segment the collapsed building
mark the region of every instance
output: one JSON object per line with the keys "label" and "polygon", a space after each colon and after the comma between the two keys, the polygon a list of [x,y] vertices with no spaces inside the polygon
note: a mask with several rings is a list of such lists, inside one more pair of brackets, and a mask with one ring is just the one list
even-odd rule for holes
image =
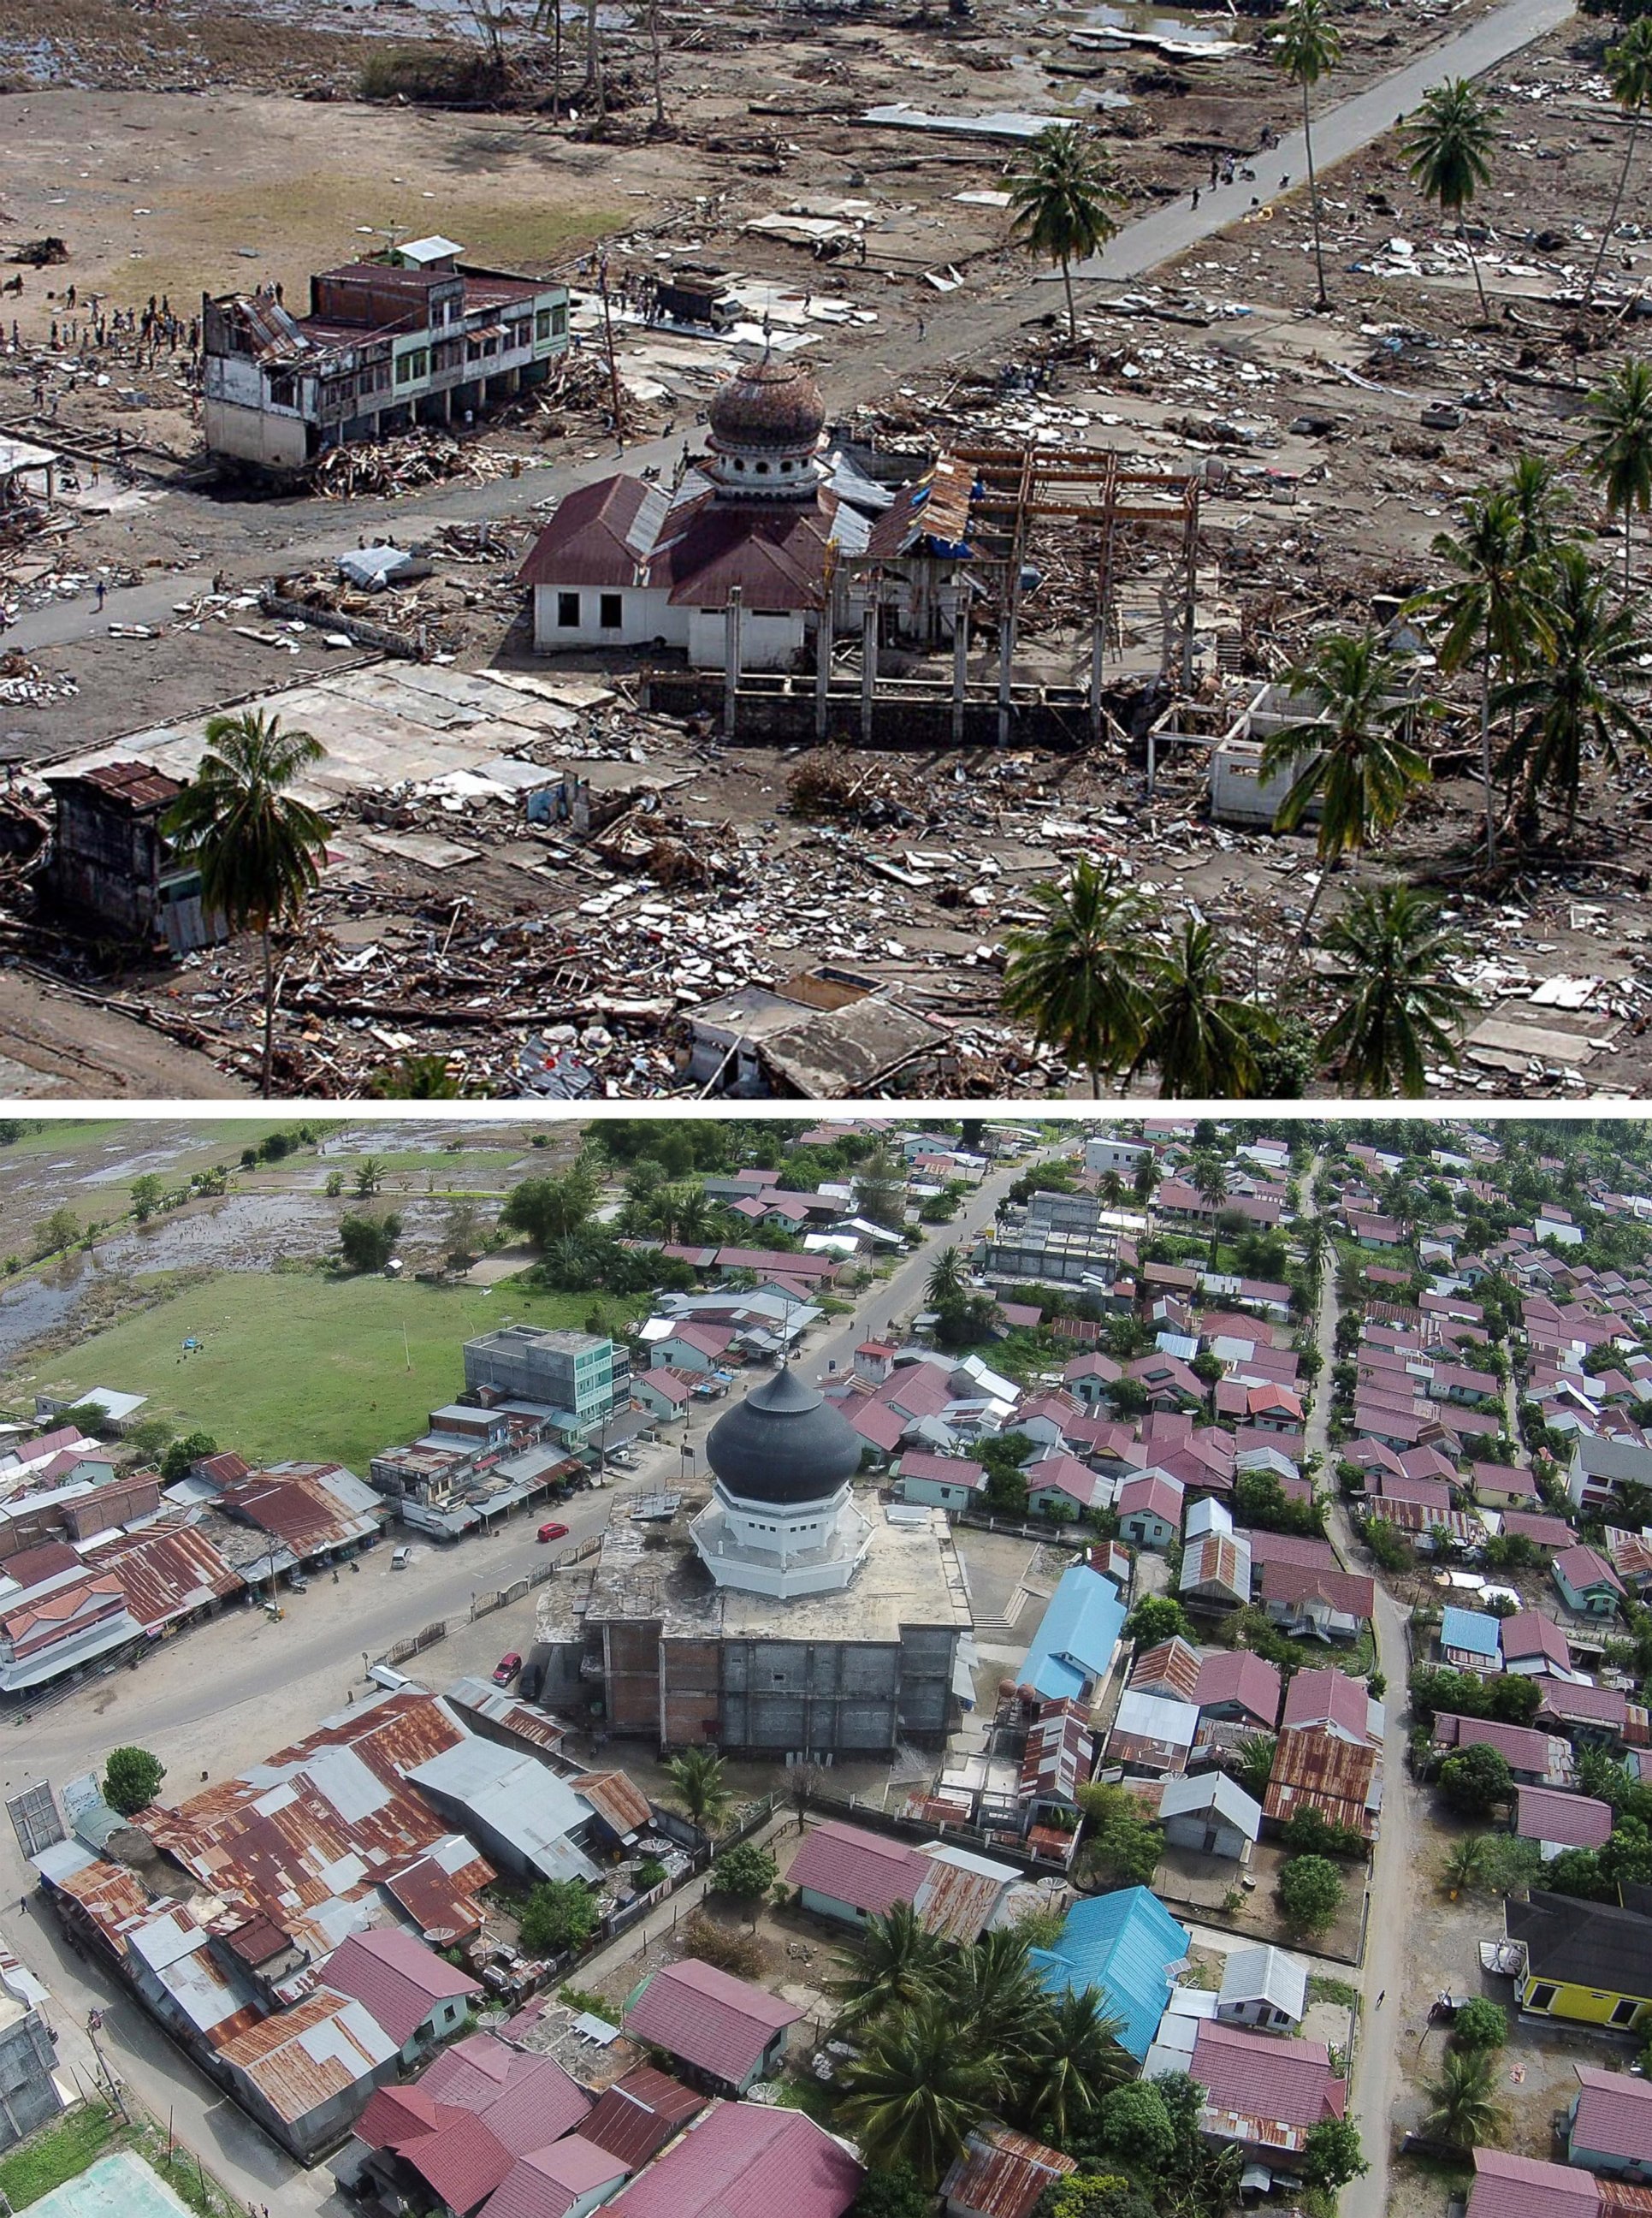
{"label": "collapsed building", "polygon": [[299,470],[325,449],[483,413],[543,380],[568,346],[568,293],[560,284],[462,263],[457,243],[433,236],[311,276],[309,313],[294,315],[275,290],[202,297],[203,425],[207,453],[218,461],[275,473]]}
{"label": "collapsed building", "polygon": [[663,1747],[715,1744],[727,1751],[815,1758],[890,1754],[900,1742],[941,1745],[973,1693],[974,1647],[968,1587],[942,1511],[880,1502],[853,1487],[863,1443],[838,1410],[785,1367],[718,1419],[705,1443],[715,1488],[684,1536],[616,1514],[595,1561],[563,1571],[541,1597],[528,1673],[543,1703],[614,1734],[647,1738]]}

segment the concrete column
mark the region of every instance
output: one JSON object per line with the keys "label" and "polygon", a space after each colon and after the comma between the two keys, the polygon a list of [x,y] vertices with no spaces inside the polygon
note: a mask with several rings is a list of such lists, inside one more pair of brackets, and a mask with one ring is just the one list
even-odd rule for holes
{"label": "concrete column", "polygon": [[879,617],[881,597],[881,581],[875,578],[869,579],[863,618],[863,653],[861,730],[863,745],[870,745],[873,734],[874,706],[877,673]]}
{"label": "concrete column", "polygon": [[829,719],[829,692],[833,643],[832,594],[829,587],[820,611],[817,630],[814,682],[814,734],[817,743],[825,741],[827,734]]}
{"label": "concrete column", "polygon": [[1012,585],[1000,618],[998,696],[998,740],[1000,745],[1008,745],[1012,729],[1012,682],[1016,637],[1016,592]]}
{"label": "concrete column", "polygon": [[967,689],[970,591],[967,579],[961,575],[955,580],[953,599],[953,671],[952,735],[955,744],[962,744],[965,735],[965,714]]}
{"label": "concrete column", "polygon": [[737,585],[729,588],[725,616],[725,646],[724,738],[732,741],[735,734],[738,686],[740,671],[742,591]]}
{"label": "concrete column", "polygon": [[453,406],[453,387],[449,386],[442,388],[441,398],[442,401],[442,420],[444,425],[451,424]]}
{"label": "concrete column", "polygon": [[1103,732],[1103,691],[1106,641],[1104,616],[1098,610],[1092,624],[1089,686],[1089,703],[1092,740],[1099,743]]}

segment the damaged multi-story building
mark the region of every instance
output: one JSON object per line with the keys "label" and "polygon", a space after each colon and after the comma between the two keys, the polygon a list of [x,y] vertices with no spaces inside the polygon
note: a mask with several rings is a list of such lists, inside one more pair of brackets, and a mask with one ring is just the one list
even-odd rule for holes
{"label": "damaged multi-story building", "polygon": [[715,1481],[712,1496],[681,1536],[617,1512],[594,1563],[567,1571],[544,1591],[526,1679],[546,1705],[615,1734],[647,1738],[665,1748],[712,1743],[730,1752],[818,1757],[888,1754],[900,1742],[940,1745],[973,1694],[974,1650],[968,1587],[943,1512],[882,1502],[854,1484],[863,1444],[838,1409],[787,1366],[720,1417],[705,1444]]}
{"label": "damaged multi-story building", "polygon": [[308,314],[294,314],[276,290],[202,297],[203,424],[207,452],[220,462],[274,473],[298,470],[325,449],[482,414],[546,378],[569,344],[567,292],[560,284],[466,263],[456,242],[433,236],[311,276]]}

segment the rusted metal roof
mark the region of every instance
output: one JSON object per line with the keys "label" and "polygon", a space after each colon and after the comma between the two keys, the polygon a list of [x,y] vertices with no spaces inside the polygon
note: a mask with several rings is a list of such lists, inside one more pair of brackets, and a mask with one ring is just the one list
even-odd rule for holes
{"label": "rusted metal roof", "polygon": [[1019,1790],[1023,1800],[1038,1798],[1072,1802],[1078,1787],[1088,1781],[1094,1766],[1095,1740],[1082,1707],[1068,1700],[1047,1704],[1029,1730],[1021,1768]]}
{"label": "rusted metal roof", "polygon": [[947,2209],[979,2215],[979,2218],[1029,2218],[1049,2183],[1076,2170],[1076,2159],[1044,2146],[1028,2136],[1004,2128],[977,2127],[944,2181]]}
{"label": "rusted metal roof", "polygon": [[1368,1839],[1375,1838],[1377,1825],[1375,1788],[1378,1773],[1379,1751],[1365,1744],[1352,1744],[1319,1727],[1285,1728],[1279,1734],[1264,1808],[1267,1817],[1286,1822],[1300,1807],[1311,1806],[1328,1821],[1359,1831]]}
{"label": "rusted metal roof", "polygon": [[1166,1692],[1172,1699],[1189,1703],[1196,1702],[1201,1668],[1200,1654],[1179,1634],[1139,1655],[1129,1674],[1129,1684],[1132,1688]]}
{"label": "rusted metal roof", "polygon": [[87,1564],[118,1577],[131,1615],[149,1633],[159,1631],[177,1620],[242,1591],[244,1583],[239,1573],[226,1562],[204,1531],[182,1516],[87,1550]]}
{"label": "rusted metal roof", "polygon": [[931,1856],[932,1874],[925,1880],[913,1905],[920,1925],[928,1934],[967,1946],[974,1942],[985,1928],[1001,1895],[1003,1880]]}
{"label": "rusted metal roof", "polygon": [[146,763],[129,761],[99,765],[81,772],[46,774],[46,782],[54,787],[76,784],[91,785],[108,799],[136,813],[166,808],[185,790],[182,784]]}
{"label": "rusted metal roof", "polygon": [[706,2098],[665,2073],[647,2065],[634,2067],[606,2090],[579,2126],[581,2136],[637,2169],[657,2152],[669,2138],[704,2107]]}
{"label": "rusted metal roof", "polygon": [[376,2026],[362,2004],[321,1986],[291,2008],[263,2020],[220,2045],[219,2053],[226,2063],[244,2072],[282,2119],[294,2124],[357,2085],[397,2053],[387,2035]]}

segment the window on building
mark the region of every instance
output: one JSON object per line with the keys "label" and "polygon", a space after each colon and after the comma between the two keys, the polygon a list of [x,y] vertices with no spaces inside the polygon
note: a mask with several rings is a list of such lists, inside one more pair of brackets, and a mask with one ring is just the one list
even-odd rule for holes
{"label": "window on building", "polygon": [[535,336],[537,340],[545,341],[552,336],[552,318],[550,309],[536,311],[535,320]]}
{"label": "window on building", "polygon": [[1614,2026],[1627,2026],[1632,2023],[1640,2007],[1638,2001],[1627,1998],[1618,2003],[1612,2010],[1608,2023]]}
{"label": "window on building", "polygon": [[557,598],[557,626],[565,629],[577,629],[580,622],[580,595],[576,592],[559,592]]}
{"label": "window on building", "polygon": [[269,381],[269,402],[272,406],[279,408],[294,408],[297,403],[296,379],[289,375],[272,377]]}
{"label": "window on building", "polygon": [[550,310],[552,335],[559,338],[566,336],[567,330],[567,310],[565,303],[558,303]]}
{"label": "window on building", "polygon": [[622,627],[622,595],[618,592],[603,592],[599,598],[599,628],[608,630],[617,630]]}
{"label": "window on building", "polygon": [[760,460],[755,464],[756,474],[768,474],[770,467],[767,462]]}
{"label": "window on building", "polygon": [[1536,2011],[1547,2011],[1551,2008],[1557,1991],[1554,1984],[1540,1983],[1532,1988],[1527,1999],[1527,2008]]}

